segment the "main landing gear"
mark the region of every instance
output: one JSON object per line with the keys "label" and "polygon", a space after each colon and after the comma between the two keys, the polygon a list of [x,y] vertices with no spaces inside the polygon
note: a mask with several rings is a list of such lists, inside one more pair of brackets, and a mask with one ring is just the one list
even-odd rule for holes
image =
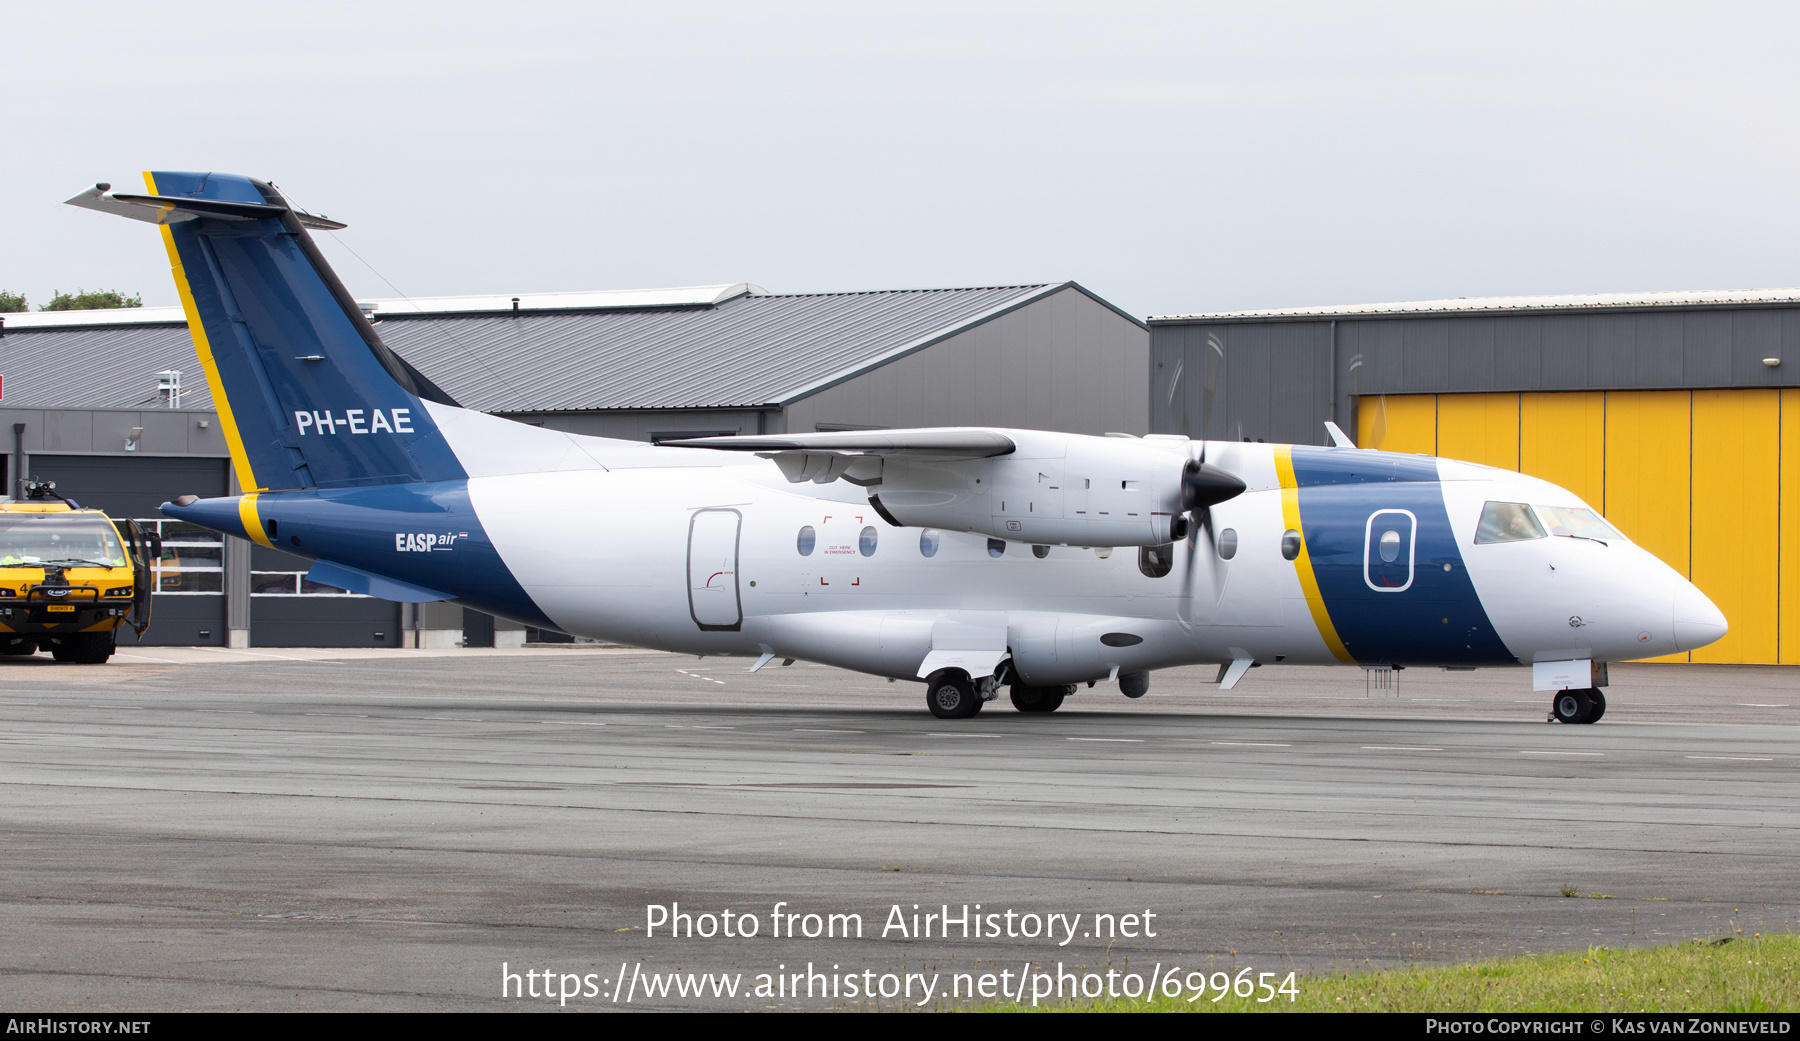
{"label": "main landing gear", "polygon": [[1587,724],[1597,722],[1604,714],[1606,705],[1603,693],[1597,688],[1569,689],[1556,692],[1553,698],[1550,720],[1571,724]]}
{"label": "main landing gear", "polygon": [[1061,686],[1036,687],[1014,682],[1010,689],[1010,697],[1014,706],[1018,711],[1026,713],[1051,713],[1060,708],[1065,698],[1076,691],[1073,685]]}
{"label": "main landing gear", "polygon": [[931,675],[927,681],[927,704],[930,711],[935,717],[942,719],[970,718],[980,712],[983,701],[975,685],[966,674],[959,670],[942,670]]}

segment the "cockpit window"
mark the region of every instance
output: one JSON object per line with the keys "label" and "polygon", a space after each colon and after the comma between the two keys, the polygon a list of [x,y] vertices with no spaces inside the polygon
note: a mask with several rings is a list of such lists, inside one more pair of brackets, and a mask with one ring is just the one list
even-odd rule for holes
{"label": "cockpit window", "polygon": [[1549,526],[1550,534],[1607,541],[1620,538],[1619,533],[1590,509],[1537,505],[1536,510]]}
{"label": "cockpit window", "polygon": [[1476,544],[1496,543],[1544,538],[1547,533],[1533,515],[1529,506],[1521,503],[1487,502],[1482,512],[1475,539]]}

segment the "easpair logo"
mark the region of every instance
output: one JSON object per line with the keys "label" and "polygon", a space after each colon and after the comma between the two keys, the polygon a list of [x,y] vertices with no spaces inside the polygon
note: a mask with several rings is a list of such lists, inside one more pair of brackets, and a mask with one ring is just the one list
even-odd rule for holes
{"label": "easpair logo", "polygon": [[460,532],[426,533],[399,532],[395,533],[395,548],[397,552],[420,552],[451,551],[458,540],[468,537],[468,531]]}

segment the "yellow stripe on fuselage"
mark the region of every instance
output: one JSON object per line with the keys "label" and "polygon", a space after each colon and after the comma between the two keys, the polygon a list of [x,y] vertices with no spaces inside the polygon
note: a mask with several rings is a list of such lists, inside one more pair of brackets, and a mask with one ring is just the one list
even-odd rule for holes
{"label": "yellow stripe on fuselage", "polygon": [[253,541],[266,547],[273,548],[261,522],[256,506],[258,493],[252,492],[242,496],[239,507],[240,521],[247,536]]}
{"label": "yellow stripe on fuselage", "polygon": [[[204,369],[240,488],[246,491],[261,489],[252,470],[206,335],[170,228],[164,224],[160,228],[171,263],[172,272],[198,358]],[[144,179],[151,195],[158,194],[152,173],[145,170]]]}
{"label": "yellow stripe on fuselage", "polygon": [[1300,551],[1294,561],[1294,566],[1314,622],[1327,647],[1341,663],[1352,664],[1354,660],[1340,639],[1322,597],[1311,562],[1300,511],[1298,487],[1292,460],[1292,445],[1276,445],[1274,451],[1274,459],[1281,488],[1282,512],[1286,528],[1301,533]]}

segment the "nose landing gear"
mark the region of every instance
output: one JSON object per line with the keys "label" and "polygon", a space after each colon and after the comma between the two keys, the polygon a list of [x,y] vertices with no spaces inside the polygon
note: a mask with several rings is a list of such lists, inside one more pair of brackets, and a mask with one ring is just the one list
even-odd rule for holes
{"label": "nose landing gear", "polygon": [[1605,697],[1598,688],[1570,689],[1559,691],[1554,695],[1549,721],[1573,724],[1587,724],[1597,722],[1605,713]]}

